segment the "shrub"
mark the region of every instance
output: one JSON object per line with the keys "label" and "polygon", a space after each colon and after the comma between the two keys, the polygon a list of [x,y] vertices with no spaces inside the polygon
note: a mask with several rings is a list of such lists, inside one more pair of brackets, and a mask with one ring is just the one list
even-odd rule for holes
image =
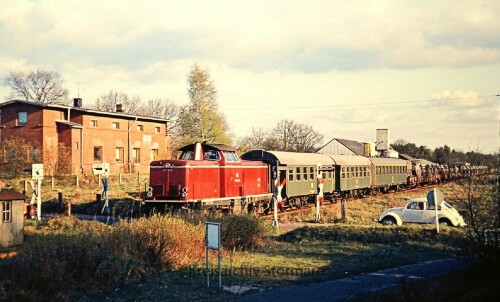
{"label": "shrub", "polygon": [[111,245],[113,250],[117,257],[135,259],[144,266],[149,268],[168,269],[176,269],[185,265],[191,264],[198,260],[203,259],[204,255],[204,229],[202,225],[195,226],[187,223],[181,219],[169,216],[155,215],[149,218],[143,218],[129,222],[123,222],[116,226],[107,236],[107,242]]}
{"label": "shrub", "polygon": [[221,224],[221,243],[223,247],[230,250],[235,249],[246,250],[255,248],[262,245],[266,237],[269,233],[269,229],[263,220],[256,216],[252,215],[229,215],[218,219]]}
{"label": "shrub", "polygon": [[126,274],[124,262],[111,256],[110,252],[103,243],[89,233],[81,233],[77,235],[52,235],[38,236],[26,241],[17,257],[12,258],[4,267],[5,275],[9,276],[8,285],[4,287],[4,295],[8,296],[13,300],[51,300],[69,291],[76,290],[89,290],[112,284],[118,285],[123,281]]}

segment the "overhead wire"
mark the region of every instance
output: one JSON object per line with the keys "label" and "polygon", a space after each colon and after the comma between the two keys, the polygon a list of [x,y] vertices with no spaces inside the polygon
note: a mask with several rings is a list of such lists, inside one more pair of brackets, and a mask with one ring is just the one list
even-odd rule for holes
{"label": "overhead wire", "polygon": [[322,105],[318,106],[288,106],[272,107],[268,106],[264,107],[230,108],[225,108],[225,110],[238,111],[247,111],[267,109],[271,110],[278,109],[310,109],[333,108],[351,107],[366,106],[393,105],[400,104],[422,103],[431,102],[457,101],[467,99],[481,99],[493,97],[498,97],[498,95],[479,95],[477,96],[464,97],[442,98],[431,99],[415,100],[405,101],[383,102],[357,103],[349,104]]}

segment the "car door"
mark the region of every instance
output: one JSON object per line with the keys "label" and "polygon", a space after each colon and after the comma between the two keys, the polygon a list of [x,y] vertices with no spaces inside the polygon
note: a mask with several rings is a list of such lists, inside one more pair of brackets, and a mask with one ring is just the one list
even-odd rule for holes
{"label": "car door", "polygon": [[[423,222],[426,223],[435,223],[436,211],[434,207],[434,206],[432,207],[426,207],[423,214]],[[442,209],[439,206],[438,210]]]}
{"label": "car door", "polygon": [[410,202],[406,207],[402,218],[403,222],[418,223],[424,222],[423,221],[423,203],[419,206],[420,202],[414,201],[415,202]]}

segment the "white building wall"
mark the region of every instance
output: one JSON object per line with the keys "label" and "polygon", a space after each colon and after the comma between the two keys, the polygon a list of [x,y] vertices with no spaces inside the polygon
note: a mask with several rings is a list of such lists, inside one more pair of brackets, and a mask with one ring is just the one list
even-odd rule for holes
{"label": "white building wall", "polygon": [[355,155],[355,153],[351,151],[343,145],[338,142],[338,141],[334,139],[320,150],[317,152],[321,154],[332,155]]}

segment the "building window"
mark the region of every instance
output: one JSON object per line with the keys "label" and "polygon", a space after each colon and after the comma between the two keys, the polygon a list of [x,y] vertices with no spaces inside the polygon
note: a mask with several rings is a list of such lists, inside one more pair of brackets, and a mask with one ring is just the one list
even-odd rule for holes
{"label": "building window", "polygon": [[137,125],[137,131],[141,131],[140,132],[144,131],[144,126],[142,125]]}
{"label": "building window", "polygon": [[93,127],[98,127],[98,121],[96,120],[91,120],[90,122],[90,126]]}
{"label": "building window", "polygon": [[27,112],[18,112],[17,125],[20,126],[26,126],[27,124]]}
{"label": "building window", "polygon": [[120,129],[120,125],[119,122],[112,122],[112,128],[115,129]]}
{"label": "building window", "polygon": [[117,147],[115,153],[115,158],[116,162],[123,162],[124,160],[124,148],[122,147]]}
{"label": "building window", "polygon": [[102,147],[100,146],[98,147],[94,147],[94,161],[97,162],[102,162],[103,157],[102,152]]}
{"label": "building window", "polygon": [[140,161],[140,148],[133,148],[132,153],[132,159],[134,163],[139,163]]}
{"label": "building window", "polygon": [[159,126],[155,126],[155,133],[160,133],[161,132],[161,128]]}
{"label": "building window", "polygon": [[2,222],[11,222],[12,220],[12,201],[2,201]]}
{"label": "building window", "polygon": [[156,160],[158,157],[158,149],[151,149],[151,161]]}

